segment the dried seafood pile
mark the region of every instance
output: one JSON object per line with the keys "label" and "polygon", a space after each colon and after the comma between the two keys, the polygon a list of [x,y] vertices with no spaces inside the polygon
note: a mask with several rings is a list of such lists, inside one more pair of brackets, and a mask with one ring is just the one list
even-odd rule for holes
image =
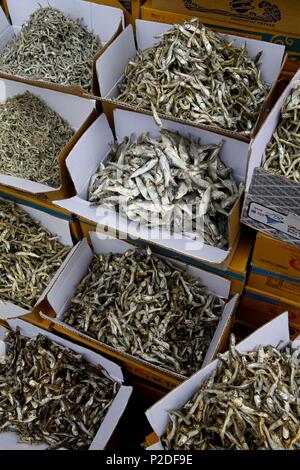
{"label": "dried seafood pile", "polygon": [[272,139],[267,148],[264,158],[264,168],[271,171],[284,176],[296,182],[300,183],[300,136],[299,132],[300,126],[300,82],[296,82],[293,90],[286,100],[282,108],[280,122],[273,135]]}
{"label": "dried seafood pile", "polygon": [[162,443],[166,449],[182,450],[212,450],[221,449],[244,450],[300,450],[300,409],[299,405],[300,383],[300,349],[294,350],[289,346],[282,351],[271,346],[261,347],[256,351],[242,353],[237,351],[232,336],[229,353],[220,356],[221,361],[218,367],[209,378],[202,383],[193,398],[187,402],[181,410],[169,412],[170,420],[166,434],[162,438]]}
{"label": "dried seafood pile", "polygon": [[93,59],[100,46],[100,38],[88,30],[80,20],[75,21],[58,10],[50,6],[45,8],[40,7],[33,13],[14,39],[7,44],[0,54],[0,71],[27,79],[44,81],[67,86],[78,86],[90,92],[92,85]]}
{"label": "dried seafood pile", "polygon": [[101,163],[97,173],[91,177],[88,199],[94,205],[105,205],[117,211],[131,220],[149,227],[162,227],[171,232],[181,233],[191,238],[203,241],[208,244],[222,248],[228,244],[227,231],[228,215],[243,189],[243,185],[238,188],[232,174],[232,170],[224,165],[220,159],[222,144],[202,146],[199,138],[190,140],[166,129],[161,129],[160,136],[155,139],[144,133],[138,137],[125,138],[121,144],[116,143],[111,146],[111,151],[105,164]]}
{"label": "dried seafood pile", "polygon": [[154,364],[188,376],[200,369],[205,356],[221,316],[223,308],[218,297],[208,293],[198,280],[187,275],[181,270],[153,255],[148,247],[147,253],[137,250],[130,250],[123,254],[103,256],[95,254],[88,272],[78,287],[70,308],[64,314],[63,321],[78,330],[120,351],[125,352]]}
{"label": "dried seafood pile", "polygon": [[236,47],[223,37],[202,25],[198,19],[193,19],[181,25],[175,25],[162,35],[155,45],[138,53],[136,57],[130,60],[126,68],[124,79],[120,86],[120,93],[118,100],[138,107],[150,110],[153,105],[158,113],[167,114],[201,124],[216,126],[245,135],[250,135],[256,123],[262,105],[269,91],[269,86],[261,80],[258,62],[261,54],[252,60],[248,55],[245,47],[241,48]]}
{"label": "dried seafood pile", "polygon": [[1,301],[14,303],[21,307],[29,309],[32,308],[67,255],[71,248],[63,246],[47,229],[42,227],[27,214],[13,204],[4,202],[0,200],[0,297]]}
{"label": "dried seafood pile", "polygon": [[51,449],[63,448],[71,450],[82,449],[87,449],[93,440],[119,388],[119,384],[113,381],[101,367],[90,364],[81,356],[69,349],[58,345],[41,334],[33,339],[22,336],[19,330],[15,332],[11,331],[7,334],[6,342],[8,347],[7,356],[0,361],[0,432],[12,431],[18,434],[22,443],[31,444],[46,444]]}
{"label": "dried seafood pile", "polygon": [[9,98],[6,102],[0,105],[0,172],[6,175],[18,177],[50,186],[56,188],[61,184],[58,156],[74,134],[68,123],[36,96],[26,91],[26,93]]}

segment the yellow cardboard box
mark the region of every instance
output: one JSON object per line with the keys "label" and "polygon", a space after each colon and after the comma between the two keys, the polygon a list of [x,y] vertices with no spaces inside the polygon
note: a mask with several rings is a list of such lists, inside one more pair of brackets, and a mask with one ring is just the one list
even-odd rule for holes
{"label": "yellow cardboard box", "polygon": [[283,31],[297,33],[299,32],[300,11],[300,4],[298,0],[272,0],[268,1],[254,0],[159,0],[152,0],[153,8],[192,15],[202,16],[241,25],[249,25],[257,27],[262,27],[277,31]]}
{"label": "yellow cardboard box", "polygon": [[[154,6],[153,0],[148,0],[141,8],[141,18],[145,20],[174,24],[175,23],[182,23],[187,20],[197,16],[203,24],[218,32],[241,36],[264,41],[281,44],[285,45],[288,56],[285,66],[285,72],[296,72],[300,66],[300,47],[299,12],[296,31],[292,33],[278,27],[278,24],[273,30],[267,29],[261,24],[250,25],[239,22],[239,24],[229,22],[226,18],[214,19],[198,11],[186,10],[182,13],[176,13],[156,8]],[[294,3],[298,5],[295,10],[295,17],[299,11],[300,3],[295,1],[286,2],[286,4]],[[170,11],[172,1],[168,2]]]}
{"label": "yellow cardboard box", "polygon": [[300,305],[300,278],[294,278],[271,272],[255,266],[252,266],[249,276],[248,281],[248,286],[265,292],[279,296],[283,296],[287,298],[292,301],[299,302]]}

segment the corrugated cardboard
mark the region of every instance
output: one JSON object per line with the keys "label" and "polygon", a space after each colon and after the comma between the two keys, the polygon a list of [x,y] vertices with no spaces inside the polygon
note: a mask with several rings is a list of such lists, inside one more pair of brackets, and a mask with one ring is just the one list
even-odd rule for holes
{"label": "corrugated cardboard", "polygon": [[[165,230],[153,229],[149,231],[147,227],[138,225],[103,206],[93,208],[87,200],[87,194],[90,178],[97,170],[99,163],[107,158],[110,149],[109,144],[114,138],[105,116],[101,114],[74,147],[66,160],[66,164],[75,187],[77,195],[71,199],[55,202],[58,206],[63,208],[98,227],[99,231],[107,231],[113,235],[149,243],[168,254],[172,252],[174,256],[181,256],[203,262],[221,266],[222,270],[226,268],[233,254],[238,242],[240,228],[239,219],[239,200],[231,211],[228,222],[229,244],[229,250],[219,249],[184,237],[180,238],[176,234],[172,235]],[[201,138],[201,142],[205,145],[224,141],[222,152],[222,159],[226,165],[233,168],[233,174],[238,183],[245,180],[248,161],[248,144],[228,137],[221,138],[218,134],[166,120],[162,123],[167,128],[174,131],[178,131],[187,137],[191,135]],[[149,132],[153,135],[158,135],[158,128],[151,116],[133,112],[120,110],[114,110],[114,127],[117,138],[120,142],[124,137],[133,133],[137,135],[143,132]]]}
{"label": "corrugated cardboard", "polygon": [[253,253],[252,262],[253,266],[272,271],[272,272],[286,276],[298,279],[300,278],[300,249],[290,244],[266,235],[262,233],[257,233],[257,235]]}
{"label": "corrugated cardboard", "polygon": [[148,0],[141,8],[141,19],[164,23],[181,23],[196,16],[206,26],[220,33],[231,34],[273,43],[285,45],[288,54],[288,58],[284,66],[285,73],[291,73],[297,71],[300,65],[300,39],[299,28],[293,33],[288,33],[283,30],[272,31],[266,29],[261,25],[257,25],[234,24],[228,21],[226,17],[220,20],[209,18],[207,16],[197,12],[176,13],[169,11],[154,8],[151,0]]}
{"label": "corrugated cardboard", "polygon": [[[55,316],[52,320],[54,329],[75,340],[91,346],[122,363],[130,372],[157,384],[166,389],[171,389],[186,378],[185,377],[149,363],[143,360],[117,350],[80,332],[64,323],[63,316],[69,306],[78,285],[85,275],[92,260],[93,252],[105,254],[112,253],[123,253],[132,247],[125,242],[114,238],[100,238],[95,232],[90,234],[93,251],[89,246],[87,240],[83,240],[77,245],[61,268],[60,275],[47,293],[46,299]],[[225,347],[238,300],[238,295],[224,305],[223,313],[210,346],[206,354],[203,365],[210,362],[218,351]],[[189,275],[201,279],[202,283],[211,292],[224,299],[229,299],[230,282],[215,275],[191,266],[185,266]],[[40,311],[42,318],[52,319],[48,312]],[[182,267],[182,263],[177,262]]]}
{"label": "corrugated cardboard", "polygon": [[241,299],[238,311],[236,315],[236,321],[255,328],[259,327],[281,314],[281,313],[288,310],[289,316],[289,322],[291,327],[300,330],[300,303],[294,302],[283,296],[273,294],[255,289],[256,288],[246,286],[244,293]]}
{"label": "corrugated cardboard", "polygon": [[[117,365],[96,353],[79,346],[39,328],[29,324],[21,320],[9,320],[8,326],[14,330],[19,326],[21,334],[34,339],[38,334],[42,334],[54,342],[62,346],[70,349],[82,356],[87,361],[95,365],[99,365],[105,369],[110,377],[121,385],[119,390],[96,434],[88,450],[103,450],[108,443],[126,407],[132,392],[132,387],[124,386],[122,371]],[[0,435],[0,450],[42,450],[47,448],[47,445],[33,445],[20,443],[17,433],[7,432],[2,432]],[[3,342],[7,329],[0,326],[0,342],[3,346]]]}
{"label": "corrugated cardboard", "polygon": [[237,25],[251,25],[258,28],[263,27],[276,31],[283,31],[297,33],[299,32],[300,11],[300,6],[298,0],[274,0],[262,2],[261,0],[159,0],[152,0],[153,7],[157,9],[196,15],[200,15],[205,17],[233,23]]}
{"label": "corrugated cardboard", "polygon": [[[111,116],[113,111],[116,107],[131,110],[143,112],[143,114],[152,114],[150,111],[127,104],[122,104],[118,99],[119,91],[118,86],[124,76],[124,71],[129,60],[136,55],[137,51],[132,26],[130,25],[122,32],[110,46],[106,49],[97,62],[96,67],[98,78],[103,109],[108,116]],[[261,59],[261,71],[262,79],[272,86],[269,94],[265,101],[253,133],[256,134],[268,110],[269,103],[274,93],[274,88],[282,67],[284,59],[285,47],[281,45],[262,42],[254,39],[247,39],[236,36],[227,35],[228,39],[234,42],[236,46],[241,46],[245,45],[250,56],[253,57],[260,51],[264,52]],[[136,22],[136,40],[138,49],[143,50],[157,42],[157,36],[170,28],[170,25],[157,22],[138,20]],[[216,127],[209,126],[173,117],[169,115],[165,115],[161,114],[161,117],[204,129],[211,130],[220,134],[225,135],[248,142],[250,138]]]}
{"label": "corrugated cardboard", "polygon": [[[28,206],[18,204],[19,207],[30,215],[34,219],[41,223],[40,224],[46,228],[54,235],[58,235],[58,239],[63,245],[73,247],[73,242],[70,227],[68,221],[45,212]],[[31,312],[10,302],[0,302],[0,318],[4,319],[17,317]],[[42,302],[46,295],[48,290],[56,279],[61,269],[60,268],[50,282],[46,290],[42,293],[33,310],[37,309],[38,305]],[[71,251],[67,258],[71,256],[72,250]]]}
{"label": "corrugated cardboard", "polygon": [[[19,33],[23,24],[28,20],[29,16],[41,6],[52,6],[58,9],[75,20],[82,18],[87,28],[95,33],[99,36],[102,46],[95,56],[93,66],[95,71],[95,64],[102,53],[105,49],[118,35],[121,32],[124,21],[123,11],[120,9],[80,0],[21,0],[6,0],[8,10],[11,22],[9,22],[2,9],[0,9],[0,51],[4,48],[8,42],[12,40],[15,35]],[[89,97],[95,97],[99,95],[99,92],[95,73],[94,74],[92,91],[88,92],[80,87],[59,85],[44,81],[32,80],[0,72],[0,77],[19,81],[33,85],[71,93],[75,95]]]}
{"label": "corrugated cardboard", "polygon": [[[169,422],[169,417],[168,412],[171,410],[180,410],[184,405],[196,392],[200,384],[209,377],[216,368],[218,364],[219,360],[215,360],[195,374],[192,377],[181,384],[175,389],[170,392],[153,406],[147,410],[146,415],[153,430],[159,438],[163,435]],[[285,313],[261,328],[237,345],[238,351],[250,351],[254,350],[260,345],[272,345],[276,347],[280,342],[287,344],[290,339],[288,324],[288,315]],[[159,442],[148,448],[150,450],[160,450],[163,448],[160,442]]]}
{"label": "corrugated cardboard", "polygon": [[288,299],[292,301],[298,302],[300,306],[300,275],[298,278],[294,278],[272,272],[258,267],[252,266],[249,275],[247,285],[261,291],[279,296],[283,296]]}
{"label": "corrugated cardboard", "polygon": [[57,157],[59,164],[62,183],[60,187],[54,188],[47,185],[31,181],[18,177],[10,176],[0,173],[0,185],[7,188],[7,192],[14,190],[18,192],[19,196],[26,195],[36,200],[51,201],[54,199],[63,198],[74,193],[74,189],[66,168],[65,160],[70,151],[86,130],[92,121],[95,111],[95,100],[83,98],[66,93],[56,91],[44,88],[36,87],[24,83],[8,80],[4,80],[0,79],[0,102],[4,103],[7,99],[17,95],[22,94],[28,91],[42,100],[62,117],[67,120],[70,125],[75,131],[74,135]]}
{"label": "corrugated cardboard", "polygon": [[265,151],[280,120],[281,109],[287,97],[290,93],[294,82],[300,79],[300,69],[280,97],[260,130],[250,144],[250,150],[249,163],[246,186],[246,194],[243,208],[241,221],[247,225],[255,229],[300,247],[300,184],[293,181],[283,176],[275,174],[261,167],[263,160]]}

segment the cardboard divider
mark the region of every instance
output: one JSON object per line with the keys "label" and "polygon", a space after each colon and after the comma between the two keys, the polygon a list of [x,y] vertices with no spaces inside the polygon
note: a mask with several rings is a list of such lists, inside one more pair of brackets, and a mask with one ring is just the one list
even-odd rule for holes
{"label": "cardboard divider", "polygon": [[[118,84],[123,78],[126,65],[131,57],[137,54],[137,50],[143,50],[158,41],[157,35],[171,28],[169,24],[161,23],[152,21],[136,20],[136,31],[137,49],[133,50],[134,40],[133,30],[131,26],[127,27],[114,42],[107,49],[101,56],[97,62],[96,67],[100,89],[101,99],[105,111],[109,116],[116,107],[122,106],[125,109],[142,112],[144,114],[151,114],[151,111],[141,108],[137,108],[131,105],[118,101]],[[252,134],[253,136],[257,133],[262,122],[261,117],[265,115],[266,110],[274,92],[274,86],[279,77],[285,58],[285,50],[284,46],[232,35],[225,35],[229,40],[234,42],[238,47],[244,44],[250,56],[254,57],[258,52],[263,51],[261,62],[262,79],[266,81],[271,87],[270,91],[261,109],[260,115]],[[201,124],[176,118],[169,115],[160,114],[161,118],[172,120],[215,132],[224,135],[249,143],[250,137],[223,129],[218,127]]]}
{"label": "cardboard divider", "polygon": [[[162,367],[151,364],[137,357],[124,353],[89,336],[64,323],[64,314],[69,307],[77,286],[85,275],[91,262],[92,252],[86,240],[82,240],[74,249],[62,267],[59,275],[55,280],[47,294],[46,299],[50,309],[41,307],[40,312],[41,317],[51,321],[53,330],[102,352],[108,356],[118,360],[127,370],[137,376],[142,377],[168,390],[187,378]],[[212,360],[216,354],[227,341],[228,332],[232,324],[239,297],[237,295],[226,304],[218,326],[204,360],[205,364]],[[177,265],[185,268],[188,275],[201,279],[202,283],[208,290],[226,301],[229,296],[230,282],[213,274],[192,266],[186,266],[177,261]],[[123,253],[133,247],[126,242],[110,237],[98,237],[96,233],[90,233],[93,251],[100,254],[117,253]]]}
{"label": "cardboard divider", "polygon": [[[111,378],[120,384],[120,388],[112,404],[108,410],[105,417],[98,430],[88,450],[103,450],[107,446],[112,435],[116,428],[121,417],[125,410],[132,392],[132,387],[123,385],[123,375],[120,367],[104,357],[94,352],[66,340],[21,320],[8,320],[7,325],[14,330],[18,327],[20,328],[20,333],[30,338],[34,338],[40,333],[59,345],[70,349],[83,357],[85,360],[94,365],[101,365]],[[47,445],[40,445],[20,444],[16,434],[3,432],[0,435],[0,449],[5,450],[41,450],[47,447]],[[6,328],[0,326],[0,341],[3,342],[6,330]]]}

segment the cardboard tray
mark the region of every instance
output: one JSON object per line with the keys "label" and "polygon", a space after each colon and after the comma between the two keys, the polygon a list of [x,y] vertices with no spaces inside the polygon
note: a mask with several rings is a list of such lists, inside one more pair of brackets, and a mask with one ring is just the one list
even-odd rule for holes
{"label": "cardboard tray", "polygon": [[[52,341],[62,346],[70,349],[83,356],[84,359],[93,364],[102,366],[106,370],[110,377],[121,385],[119,390],[91,444],[88,450],[103,450],[109,442],[127,405],[132,391],[132,387],[124,386],[122,371],[117,365],[96,353],[88,350],[84,348],[37,327],[29,324],[19,319],[7,321],[8,326],[14,330],[19,326],[21,334],[33,338],[40,334],[44,335]],[[18,434],[11,432],[2,432],[0,435],[0,450],[43,450],[47,448],[47,445],[37,445],[23,444],[18,441]],[[7,328],[0,326],[0,357],[5,353],[5,345],[3,342]]]}
{"label": "cardboard tray", "polygon": [[104,52],[106,48],[118,35],[122,30],[124,23],[124,17],[122,9],[112,7],[81,0],[21,0],[6,0],[6,4],[9,14],[11,22],[10,23],[4,12],[0,7],[0,51],[19,33],[23,24],[28,20],[30,15],[41,6],[52,6],[58,9],[75,20],[82,18],[89,31],[92,31],[99,36],[102,46],[96,54],[94,58],[93,67],[93,84],[91,93],[78,86],[66,86],[39,80],[33,80],[8,74],[0,71],[0,78],[5,78],[31,84],[32,85],[44,87],[59,91],[63,91],[80,96],[91,97],[95,97],[99,94],[97,81],[95,71],[95,65],[100,55]]}
{"label": "cardboard tray", "polygon": [[[68,258],[63,264],[59,274],[47,292],[46,299],[54,314],[54,318],[50,313],[41,307],[40,313],[41,317],[53,322],[53,328],[75,340],[93,347],[111,357],[117,358],[129,371],[136,375],[141,376],[152,382],[154,382],[167,389],[171,389],[176,385],[186,379],[186,377],[149,363],[126,353],[121,352],[89,336],[64,323],[63,318],[64,314],[69,307],[78,285],[87,272],[93,256],[93,252],[101,254],[116,253],[123,253],[132,247],[125,242],[117,239],[104,237],[102,239],[94,232],[90,234],[93,250],[89,246],[86,238],[77,244]],[[228,335],[230,330],[239,296],[237,295],[224,305],[223,313],[210,346],[206,354],[203,365],[208,364],[220,350],[226,347]],[[215,275],[190,266],[185,266],[189,275],[200,279],[210,292],[227,301],[230,289],[230,282]],[[183,263],[176,262],[178,266],[183,266]]]}
{"label": "cardboard tray", "polygon": [[[62,201],[55,201],[54,203],[85,220],[89,221],[101,231],[107,231],[114,236],[118,236],[151,244],[169,256],[184,257],[214,265],[223,269],[227,268],[237,246],[240,234],[240,209],[241,199],[236,202],[229,215],[228,222],[229,246],[227,250],[218,248],[162,230],[154,228],[150,230],[145,226],[139,225],[103,206],[91,207],[87,199],[90,178],[97,171],[100,162],[105,161],[110,151],[110,144],[113,140],[113,135],[105,115],[100,115],[74,147],[66,160],[66,165],[73,182],[77,195],[73,198]],[[248,144],[228,137],[222,137],[218,134],[165,119],[162,124],[168,129],[175,131],[179,131],[182,135],[200,137],[203,145],[218,143],[222,140],[224,143],[221,155],[222,160],[225,164],[233,169],[233,175],[238,183],[245,181],[248,162]],[[114,125],[116,136],[119,141],[133,133],[137,135],[143,132],[147,132],[156,137],[159,133],[158,128],[151,116],[124,110],[116,109],[114,113]]]}
{"label": "cardboard tray", "polygon": [[[118,99],[119,92],[118,87],[124,76],[124,71],[129,60],[135,56],[138,50],[143,50],[151,46],[158,41],[156,36],[170,29],[170,25],[168,24],[142,20],[136,20],[136,38],[134,37],[132,25],[128,26],[103,53],[97,62],[96,68],[100,90],[101,99],[104,111],[111,120],[112,112],[116,107],[130,110],[139,111],[145,114],[152,114],[151,111],[120,102]],[[283,65],[285,57],[285,50],[284,46],[277,44],[273,44],[253,39],[247,39],[237,36],[229,35],[225,35],[229,40],[234,42],[238,47],[246,44],[246,48],[250,56],[254,57],[258,52],[263,51],[261,59],[261,71],[262,78],[272,87],[261,110],[257,123],[253,131],[253,136],[257,133],[267,114],[275,87]],[[189,121],[173,117],[169,115],[160,114],[161,117],[167,119],[212,131],[238,139],[249,143],[250,137],[244,136],[235,132],[228,131],[215,126],[210,126]],[[135,38],[137,43],[137,49],[135,45]]]}

